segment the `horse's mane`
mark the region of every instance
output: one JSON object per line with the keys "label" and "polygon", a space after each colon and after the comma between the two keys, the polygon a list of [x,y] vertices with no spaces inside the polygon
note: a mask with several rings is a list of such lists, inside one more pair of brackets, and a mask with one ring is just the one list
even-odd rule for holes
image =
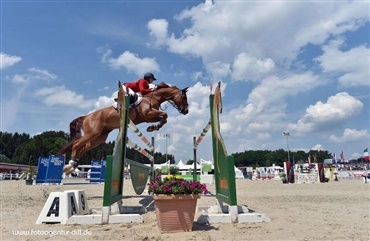
{"label": "horse's mane", "polygon": [[159,89],[172,87],[177,88],[176,86],[172,86],[164,82],[160,82],[157,86],[156,84],[156,90],[160,90]]}

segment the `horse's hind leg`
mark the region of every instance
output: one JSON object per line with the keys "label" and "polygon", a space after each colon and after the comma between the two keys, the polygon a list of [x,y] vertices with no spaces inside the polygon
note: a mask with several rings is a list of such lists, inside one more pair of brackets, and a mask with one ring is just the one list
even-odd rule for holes
{"label": "horse's hind leg", "polygon": [[72,158],[67,165],[64,166],[63,171],[64,171],[66,175],[68,175],[74,172],[78,165],[78,162],[82,156],[85,152],[91,149],[91,143],[94,139],[100,135],[100,133],[95,133],[97,132],[90,133],[86,132],[84,136],[83,136],[73,144],[71,156]]}
{"label": "horse's hind leg", "polygon": [[[71,159],[68,164],[64,166],[63,170],[67,176],[68,175],[72,173],[73,173],[78,166],[78,162],[82,156],[82,154],[86,152],[88,149],[90,145],[89,142],[92,140],[89,140],[90,135],[84,135],[82,138],[77,141],[76,142],[72,147]],[[83,153],[82,150],[85,150]]]}
{"label": "horse's hind leg", "polygon": [[[82,143],[75,143],[77,144],[73,146],[72,156],[72,160],[70,160],[68,166],[68,170],[65,170],[66,175],[73,173],[78,166],[78,162],[81,158],[87,151],[92,149],[101,144],[104,143],[107,138],[110,131],[107,131],[102,133],[93,139],[91,135],[90,134],[90,138],[86,138],[88,139]],[[66,168],[67,164],[65,167]]]}
{"label": "horse's hind leg", "polygon": [[111,131],[107,131],[103,132],[98,136],[94,139],[90,141],[86,144],[77,150],[76,157],[79,159],[88,151],[96,147],[105,142],[108,136]]}

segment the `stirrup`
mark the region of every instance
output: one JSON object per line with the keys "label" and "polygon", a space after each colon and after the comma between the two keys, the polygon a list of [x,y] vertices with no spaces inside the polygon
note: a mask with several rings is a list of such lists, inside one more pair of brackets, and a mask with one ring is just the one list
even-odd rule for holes
{"label": "stirrup", "polygon": [[138,99],[138,95],[135,93],[134,95],[130,95],[129,98],[129,105],[130,107],[134,107],[136,102]]}

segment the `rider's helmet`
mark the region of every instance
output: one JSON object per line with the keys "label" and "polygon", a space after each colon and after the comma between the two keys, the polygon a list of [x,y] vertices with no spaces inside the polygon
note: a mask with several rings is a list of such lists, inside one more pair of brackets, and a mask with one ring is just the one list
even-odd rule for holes
{"label": "rider's helmet", "polygon": [[153,78],[153,80],[157,80],[156,79],[152,73],[147,73],[144,75],[144,79],[146,80],[150,80],[148,79]]}

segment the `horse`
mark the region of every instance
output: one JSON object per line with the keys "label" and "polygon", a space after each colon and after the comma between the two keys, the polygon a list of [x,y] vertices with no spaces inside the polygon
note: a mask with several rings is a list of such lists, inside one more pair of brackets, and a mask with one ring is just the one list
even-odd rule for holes
{"label": "horse", "polygon": [[[63,155],[72,150],[69,164],[65,165],[63,171],[68,175],[75,171],[78,165],[77,163],[86,152],[105,142],[108,136],[111,131],[119,128],[120,115],[118,110],[112,106],[110,106],[95,111],[87,115],[77,117],[77,118],[70,122],[70,139],[72,140],[58,151],[57,155]],[[129,109],[129,117],[135,125],[142,123],[160,123],[151,125],[147,128],[147,132],[158,131],[161,127],[167,123],[168,114],[160,109],[160,105],[164,102],[167,101],[173,105],[181,114],[186,115],[188,112],[187,92],[189,88],[180,89],[175,86],[168,85],[162,82],[156,86],[156,89],[142,97],[140,104]],[[81,131],[85,134],[83,136]]]}

